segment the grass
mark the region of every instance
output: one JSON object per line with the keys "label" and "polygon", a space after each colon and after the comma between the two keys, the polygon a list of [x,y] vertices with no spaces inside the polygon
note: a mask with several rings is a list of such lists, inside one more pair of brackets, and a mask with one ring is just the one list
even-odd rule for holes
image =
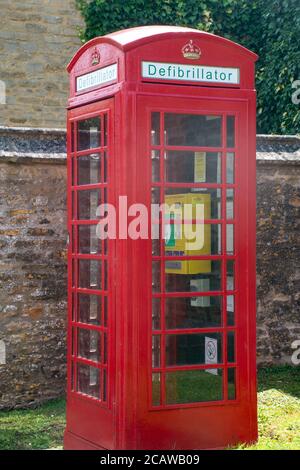
{"label": "grass", "polygon": [[57,448],[62,446],[62,442],[65,423],[65,399],[59,399],[50,401],[43,405],[33,409],[22,410],[4,411],[0,411],[0,450],[21,450],[44,449]]}
{"label": "grass", "polygon": [[[246,448],[250,450],[300,450],[300,372],[299,368],[287,366],[260,369],[258,376],[258,398],[259,440],[257,444]],[[37,408],[28,410],[0,411],[0,450],[39,449],[61,448],[65,423],[65,401],[61,399],[49,402]],[[244,449],[244,445],[237,448]]]}
{"label": "grass", "polygon": [[[285,366],[280,367],[264,368],[259,371],[258,378],[258,415],[259,439],[256,444],[246,448],[249,450],[300,450],[300,371],[299,367]],[[246,447],[239,446],[240,450]]]}

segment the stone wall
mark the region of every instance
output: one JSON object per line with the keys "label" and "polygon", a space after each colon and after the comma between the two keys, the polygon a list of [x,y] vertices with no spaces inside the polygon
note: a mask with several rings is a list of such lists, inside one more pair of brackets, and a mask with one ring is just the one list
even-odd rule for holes
{"label": "stone wall", "polygon": [[[65,132],[61,130],[51,130],[0,128],[0,408],[25,406],[62,395],[65,389],[66,264],[66,203]],[[290,363],[293,351],[291,347],[293,341],[300,338],[299,288],[300,272],[299,240],[300,208],[300,138],[280,138],[259,136],[258,141],[257,166],[258,199],[257,220],[258,234],[257,238],[258,322],[258,364]],[[5,357],[4,346],[6,350],[6,364],[2,364]]]}
{"label": "stone wall", "polygon": [[257,144],[258,149],[257,160],[257,294],[257,351],[258,363],[278,364],[283,363],[291,363],[291,357],[294,351],[291,344],[296,340],[300,340],[300,138],[286,137],[267,137],[259,136]]}
{"label": "stone wall", "polygon": [[1,129],[0,134],[0,141],[4,150],[0,151],[0,339],[6,347],[6,364],[0,365],[0,408],[28,405],[63,395],[65,388],[65,344],[66,298],[66,178],[65,158],[64,150],[65,132],[52,130],[51,134],[43,131],[27,130]]}
{"label": "stone wall", "polygon": [[84,24],[75,6],[75,0],[15,0],[11,2],[0,0],[0,57],[0,89],[4,82],[6,89],[6,105],[0,100],[0,125],[12,126],[47,127],[53,128],[65,127],[65,114],[64,110],[68,93],[68,78],[66,70],[66,65],[80,46],[80,41],[78,35],[78,28]]}

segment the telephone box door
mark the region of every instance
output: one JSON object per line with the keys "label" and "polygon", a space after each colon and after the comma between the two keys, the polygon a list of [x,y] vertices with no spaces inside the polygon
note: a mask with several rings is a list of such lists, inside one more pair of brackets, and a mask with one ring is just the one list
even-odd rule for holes
{"label": "telephone box door", "polygon": [[114,418],[113,407],[115,382],[114,367],[114,303],[112,284],[113,275],[114,240],[100,240],[97,225],[99,218],[98,207],[106,202],[114,203],[114,196],[112,184],[113,164],[113,98],[71,110],[68,114],[68,203],[69,251],[69,318],[68,341],[68,382],[67,429],[64,443],[67,449],[72,435],[104,448],[112,448],[114,444],[113,422]]}
{"label": "telephone box door", "polygon": [[[253,265],[248,265],[249,257],[255,255],[253,234],[255,229],[255,198],[249,195],[248,177],[255,181],[255,164],[248,162],[247,100],[212,98],[207,90],[207,98],[138,97],[138,156],[139,174],[145,175],[138,188],[138,199],[150,209],[151,204],[168,204],[173,210],[165,209],[158,214],[152,211],[152,240],[141,240],[137,258],[139,277],[144,281],[139,284],[138,322],[139,326],[137,432],[138,448],[167,449],[215,448],[252,440],[256,438],[255,363],[255,299],[248,300],[248,288],[256,274]],[[172,215],[166,220],[166,210]],[[200,213],[196,212],[196,205],[200,206]]]}

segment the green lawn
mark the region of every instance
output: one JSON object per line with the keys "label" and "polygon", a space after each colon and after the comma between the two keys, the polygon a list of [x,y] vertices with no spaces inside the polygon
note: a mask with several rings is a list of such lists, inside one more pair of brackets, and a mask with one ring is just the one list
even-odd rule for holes
{"label": "green lawn", "polygon": [[247,448],[250,450],[300,450],[300,368],[286,366],[282,367],[265,368],[260,370],[258,376],[258,411],[259,439],[257,444]]}
{"label": "green lawn", "polygon": [[65,399],[51,401],[37,408],[28,410],[6,411],[0,411],[0,450],[14,450],[47,449],[61,447],[62,445],[63,434],[65,425]]}
{"label": "green lawn", "polygon": [[[300,450],[300,368],[285,366],[283,367],[265,368],[260,370],[258,375],[259,381],[258,399],[259,403],[259,431],[260,435],[258,443],[247,449],[268,449],[272,450],[287,449]],[[0,449],[38,449],[61,448],[65,421],[65,403],[63,399],[50,402],[36,409],[0,412]],[[241,445],[239,449],[245,448]]]}

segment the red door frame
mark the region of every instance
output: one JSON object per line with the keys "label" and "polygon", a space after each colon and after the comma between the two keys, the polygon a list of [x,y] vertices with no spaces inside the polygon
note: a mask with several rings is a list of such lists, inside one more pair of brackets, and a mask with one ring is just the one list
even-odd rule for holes
{"label": "red door frame", "polygon": [[[236,131],[235,172],[236,183],[232,185],[217,185],[205,185],[203,186],[233,187],[235,191],[235,236],[236,256],[222,258],[236,259],[235,278],[238,288],[236,292],[236,312],[246,312],[244,316],[237,314],[236,364],[239,369],[236,401],[194,404],[159,407],[155,410],[149,408],[151,380],[151,282],[152,278],[151,261],[151,240],[141,240],[136,243],[136,261],[135,265],[137,284],[135,318],[137,323],[138,337],[137,357],[138,361],[138,378],[136,394],[138,398],[136,406],[136,448],[162,449],[171,448],[205,448],[220,447],[238,442],[248,442],[256,439],[256,390],[255,367],[255,296],[251,290],[254,285],[255,267],[255,222],[255,165],[251,156],[254,148],[249,145],[254,129],[249,127],[249,113],[253,105],[253,95],[242,97],[238,91],[234,99],[233,90],[213,92],[202,90],[202,96],[193,97],[137,96],[137,119],[138,125],[137,140],[137,201],[149,207],[151,191],[151,173],[149,111],[209,114],[237,115]],[[225,225],[222,230],[222,243],[224,249],[225,237]],[[226,349],[226,338],[223,342],[223,360]],[[227,126],[223,118],[223,137]],[[216,329],[225,333],[232,328]],[[225,151],[224,136],[221,151]],[[223,262],[222,274],[224,279],[225,267]],[[222,199],[224,208],[224,190]],[[222,175],[225,176],[223,165]],[[174,187],[181,186],[174,183]]]}
{"label": "red door frame", "polygon": [[[115,390],[116,386],[115,351],[115,240],[109,240],[107,255],[80,254],[75,250],[79,240],[76,238],[74,248],[72,234],[73,226],[80,225],[91,225],[97,223],[97,220],[77,220],[73,218],[73,209],[77,212],[77,198],[72,196],[73,191],[76,195],[78,190],[91,189],[98,189],[107,191],[107,202],[115,205],[114,166],[114,99],[112,98],[73,109],[68,112],[67,129],[67,183],[68,231],[69,235],[68,256],[68,318],[67,351],[68,382],[67,387],[67,427],[65,433],[65,448],[114,448],[116,444],[115,425],[116,415]],[[78,268],[75,269],[75,283],[73,283],[73,260],[79,259],[96,259],[102,261],[102,282],[104,282],[105,272],[103,265],[107,262],[107,287],[100,287],[107,300],[107,325],[105,329],[103,321],[100,328],[91,326],[87,328],[98,330],[107,335],[107,353],[108,359],[106,365],[98,366],[100,370],[106,370],[107,384],[106,401],[101,390],[102,401],[76,391],[76,368],[72,369],[74,361],[78,361],[76,356],[77,348],[73,333],[73,329],[85,327],[74,314],[78,309],[73,304],[77,292],[85,294],[94,294],[94,290],[78,288]],[[104,151],[108,153],[107,164],[107,181],[97,184],[78,186],[72,186],[72,175],[73,171],[77,182],[77,167],[74,163],[78,157]],[[77,152],[77,122],[90,118],[101,116],[101,144],[99,148],[85,150]],[[105,145],[103,134],[104,114],[107,115],[107,144]],[[95,365],[88,359],[80,358],[79,362],[88,365]],[[105,304],[102,297],[102,320],[104,319]],[[104,353],[103,340],[101,346],[102,357]],[[91,425],[95,420],[102,425]],[[103,158],[101,158],[101,173],[103,170]],[[100,373],[103,379],[104,371]]]}

